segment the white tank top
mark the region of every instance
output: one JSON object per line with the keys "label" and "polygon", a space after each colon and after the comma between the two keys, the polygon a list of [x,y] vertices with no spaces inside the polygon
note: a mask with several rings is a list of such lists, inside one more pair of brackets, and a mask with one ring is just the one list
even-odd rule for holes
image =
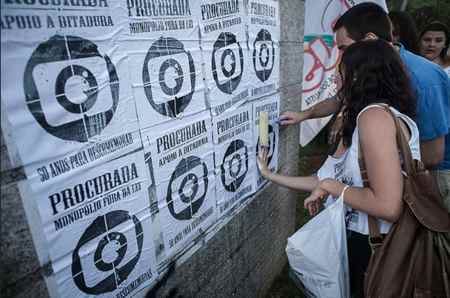
{"label": "white tank top", "polygon": [[450,66],[449,66],[445,68],[444,69],[444,70],[450,79]]}
{"label": "white tank top", "polygon": [[[352,136],[352,145],[339,157],[329,156],[317,173],[319,180],[327,178],[332,178],[350,186],[362,187],[363,185],[358,161],[359,153],[358,147],[359,143],[358,125],[357,125]],[[367,214],[361,211],[353,209],[347,206],[346,221],[347,229],[363,234],[369,235],[368,222],[368,218]],[[399,118],[403,120],[408,127],[411,133],[409,144],[413,158],[420,161],[420,155],[419,134],[418,129],[414,121],[410,118],[391,107],[391,111]],[[382,219],[378,219],[381,234],[387,234],[392,224]],[[357,123],[360,115],[369,108],[385,108],[378,105],[371,105],[366,107],[358,114]],[[335,199],[330,196],[325,204],[327,206]]]}

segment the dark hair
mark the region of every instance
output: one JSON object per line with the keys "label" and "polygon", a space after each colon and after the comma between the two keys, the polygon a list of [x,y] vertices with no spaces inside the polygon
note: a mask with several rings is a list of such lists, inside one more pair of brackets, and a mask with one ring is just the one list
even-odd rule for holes
{"label": "dark hair", "polygon": [[393,36],[399,36],[399,42],[408,50],[416,54],[420,53],[419,52],[418,47],[418,33],[417,28],[414,21],[412,17],[409,13],[400,11],[389,11],[389,17],[392,23],[393,29]]}
{"label": "dark hair", "polygon": [[445,42],[445,46],[443,50],[441,51],[440,56],[441,58],[445,59],[446,57],[450,42],[450,31],[448,27],[444,24],[440,22],[436,21],[425,26],[421,33],[420,34],[419,41],[427,31],[443,31],[445,34],[446,39]]}
{"label": "dark hair", "polygon": [[392,43],[392,26],[386,11],[380,6],[374,3],[367,2],[363,2],[352,7],[343,14],[337,21],[333,27],[333,31],[335,32],[341,28],[344,27],[348,33],[349,37],[356,41],[364,39],[367,33],[371,32],[375,34],[380,38]]}
{"label": "dark hair", "polygon": [[409,77],[399,55],[391,45],[385,41],[379,39],[375,40],[367,40],[356,42],[349,46],[343,54],[339,69],[342,80],[342,86],[338,93],[338,97],[343,105],[343,118],[342,135],[344,146],[350,147],[353,133],[356,126],[357,116],[363,108],[371,104],[378,103],[385,103],[395,108],[400,112],[409,116],[414,119],[416,108],[416,102],[411,87]]}

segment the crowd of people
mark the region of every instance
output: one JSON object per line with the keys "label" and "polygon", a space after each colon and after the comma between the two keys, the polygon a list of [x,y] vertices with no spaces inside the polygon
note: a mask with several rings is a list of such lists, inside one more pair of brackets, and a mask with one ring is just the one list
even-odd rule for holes
{"label": "crowd of people", "polygon": [[[444,23],[432,22],[418,35],[411,17],[402,12],[393,12],[388,15],[380,6],[372,3],[361,3],[351,8],[337,20],[333,28],[337,45],[342,54],[339,70],[339,90],[336,96],[325,100],[306,110],[298,112],[288,111],[283,113],[280,118],[281,125],[294,125],[308,119],[318,118],[342,112],[342,119],[336,151],[326,159],[316,175],[305,177],[284,176],[270,171],[267,166],[267,153],[263,149],[258,157],[258,166],[261,173],[266,179],[286,187],[312,193],[303,203],[312,215],[317,213],[325,202],[342,196],[348,209],[346,221],[351,292],[353,297],[363,297],[364,275],[372,252],[368,241],[369,229],[368,216],[377,218],[380,232],[386,235],[404,210],[404,203],[402,199],[404,184],[401,159],[396,138],[397,130],[393,116],[399,119],[401,133],[409,140],[409,147],[413,158],[421,161],[435,176],[446,207],[450,211],[450,62],[448,50],[450,39],[448,27]],[[368,183],[364,184],[359,163],[361,155],[366,168]]]}

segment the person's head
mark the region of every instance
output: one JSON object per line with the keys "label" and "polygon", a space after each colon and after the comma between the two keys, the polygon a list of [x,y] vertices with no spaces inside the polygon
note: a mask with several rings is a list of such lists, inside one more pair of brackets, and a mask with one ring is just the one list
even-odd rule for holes
{"label": "person's head", "polygon": [[448,51],[450,40],[450,33],[449,29],[445,24],[438,22],[432,22],[426,26],[423,30],[420,35],[420,51],[421,55],[428,59],[432,61],[438,58],[445,59]]}
{"label": "person's head", "polygon": [[371,104],[378,103],[385,103],[395,108],[399,111],[413,118],[416,110],[415,99],[410,84],[410,79],[399,56],[394,47],[384,40],[378,39],[374,40],[364,40],[354,43],[348,47],[342,56],[341,63],[339,68],[342,81],[342,86],[338,92],[338,97],[344,105],[342,134],[344,145],[348,148],[351,144],[351,140],[356,124],[356,120],[357,116],[362,109]]}
{"label": "person's head", "polygon": [[417,54],[419,54],[417,40],[418,42],[418,34],[416,26],[414,21],[410,14],[406,12],[398,11],[389,11],[389,17],[392,23],[393,29],[393,38],[394,42],[399,42],[408,50]]}
{"label": "person's head", "polygon": [[387,12],[380,6],[374,3],[365,2],[354,6],[348,10],[338,19],[333,27],[333,30],[336,34],[336,40],[338,48],[343,51],[350,45],[355,42],[368,38],[379,38],[392,43],[392,27]]}

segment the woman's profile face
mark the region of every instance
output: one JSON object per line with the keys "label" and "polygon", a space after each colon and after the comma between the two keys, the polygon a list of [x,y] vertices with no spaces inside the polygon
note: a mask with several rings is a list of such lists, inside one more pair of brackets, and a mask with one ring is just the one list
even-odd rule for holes
{"label": "woman's profile face", "polygon": [[446,40],[446,36],[444,31],[426,31],[421,38],[420,43],[420,51],[423,56],[430,60],[434,60],[438,57],[445,46]]}

